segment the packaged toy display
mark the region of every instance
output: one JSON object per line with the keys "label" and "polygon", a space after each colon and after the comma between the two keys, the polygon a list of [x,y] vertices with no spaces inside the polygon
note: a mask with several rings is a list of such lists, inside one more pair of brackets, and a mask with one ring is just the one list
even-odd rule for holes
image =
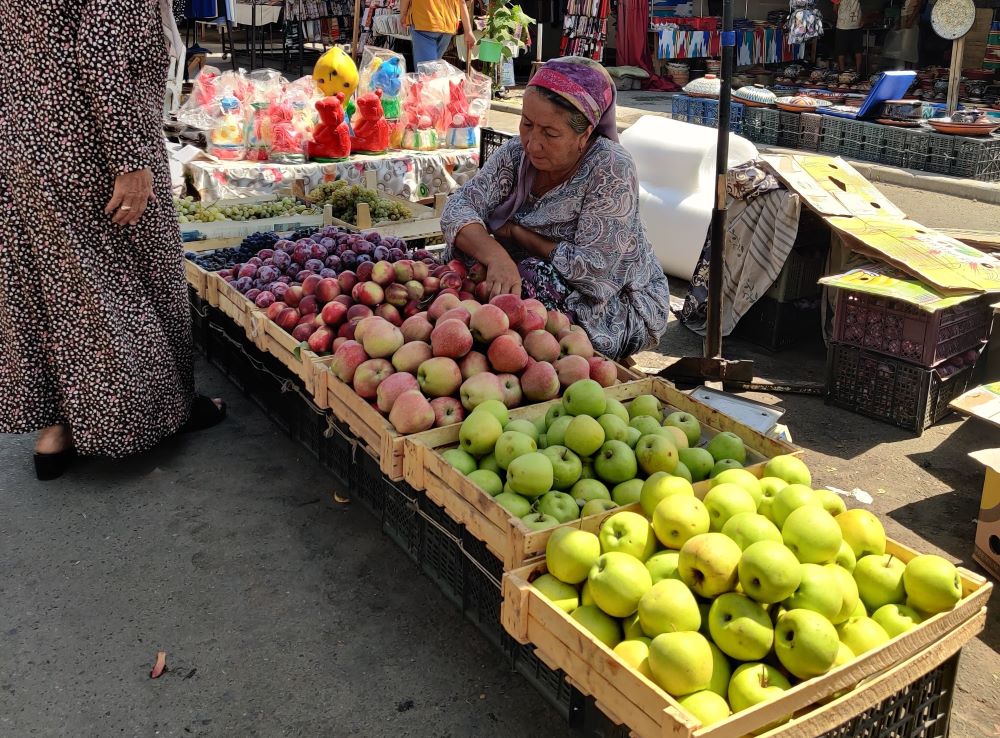
{"label": "packaged toy display", "polygon": [[327,51],[319,58],[314,67],[313,78],[326,96],[343,93],[346,99],[350,99],[358,86],[359,78],[357,66],[347,53],[339,47],[333,47]]}
{"label": "packaged toy display", "polygon": [[390,134],[390,127],[384,116],[381,101],[381,90],[367,93],[359,97],[357,101],[357,112],[352,122],[353,134],[351,141],[351,153],[380,153],[388,150]]}
{"label": "packaged toy display", "polygon": [[309,158],[318,161],[325,162],[342,160],[351,154],[351,140],[342,103],[345,96],[339,94],[323,98],[316,103],[316,108],[320,121],[314,132],[312,141],[308,145]]}

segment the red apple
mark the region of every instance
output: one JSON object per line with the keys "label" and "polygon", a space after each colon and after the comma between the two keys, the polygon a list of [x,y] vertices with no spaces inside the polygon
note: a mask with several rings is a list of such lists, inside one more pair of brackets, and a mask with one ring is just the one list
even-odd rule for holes
{"label": "red apple", "polygon": [[327,303],[341,295],[340,285],[335,278],[322,278],[315,289],[315,294],[318,300],[323,303]]}
{"label": "red apple", "polygon": [[293,307],[285,307],[279,314],[275,322],[282,328],[287,331],[293,330],[298,323],[299,318],[301,317],[299,311]]}
{"label": "red apple", "polygon": [[434,355],[457,359],[463,357],[472,349],[473,337],[467,326],[460,320],[453,319],[439,322],[431,333],[431,344]]}
{"label": "red apple", "polygon": [[504,311],[508,318],[510,328],[517,330],[523,321],[527,311],[522,300],[519,296],[511,294],[502,294],[491,299],[490,303],[498,307]]}
{"label": "red apple", "polygon": [[495,339],[490,345],[487,355],[494,370],[499,373],[514,373],[522,371],[527,365],[528,355],[524,348],[517,342],[509,336],[504,335]]}
{"label": "red apple", "polygon": [[396,283],[392,283],[385,288],[385,302],[396,307],[403,307],[411,299],[407,288],[402,284]]}
{"label": "red apple", "polygon": [[440,295],[433,300],[429,307],[427,313],[428,320],[433,323],[437,322],[438,318],[449,310],[460,305],[460,301],[457,296],[445,295]]}
{"label": "red apple", "polygon": [[374,358],[366,361],[359,366],[355,372],[352,385],[356,393],[364,399],[374,399],[377,395],[378,385],[394,372],[391,363],[382,358]]}
{"label": "red apple", "polygon": [[291,335],[295,340],[300,342],[307,341],[310,337],[317,329],[313,323],[311,321],[299,324],[292,330]]}
{"label": "red apple", "polygon": [[389,414],[389,421],[399,433],[404,434],[416,433],[432,428],[435,420],[435,413],[427,399],[418,390],[408,390],[397,397]]}
{"label": "red apple", "polygon": [[346,314],[347,320],[351,320],[369,317],[373,315],[372,309],[364,305],[355,304],[349,307]]}
{"label": "red apple", "polygon": [[364,282],[372,279],[374,264],[371,262],[363,262],[357,265],[356,270],[358,281]]}
{"label": "red apple", "polygon": [[426,293],[431,294],[436,293],[440,288],[440,281],[437,277],[429,276],[421,280]]}
{"label": "red apple", "polygon": [[350,384],[353,380],[356,371],[368,358],[361,344],[352,340],[345,340],[336,350],[329,369],[340,381]]}
{"label": "red apple", "polygon": [[425,293],[425,289],[422,283],[416,280],[410,280],[403,285],[405,288],[407,293],[408,299],[418,301],[422,299]]}
{"label": "red apple", "polygon": [[396,262],[393,265],[395,273],[395,281],[402,284],[414,279],[413,260],[404,259]]}
{"label": "red apple", "polygon": [[305,315],[313,315],[317,313],[319,309],[319,304],[314,294],[304,296],[301,300],[298,307],[300,312]]}
{"label": "red apple", "polygon": [[590,372],[590,378],[597,382],[604,387],[609,387],[617,383],[618,379],[616,366],[612,361],[602,357],[594,356],[588,360]]}
{"label": "red apple", "polygon": [[541,402],[554,399],[559,396],[560,386],[559,378],[553,365],[547,362],[536,362],[526,368],[520,378],[521,386],[524,397],[533,402]]}
{"label": "red apple", "polygon": [[469,311],[459,305],[459,306],[450,309],[440,316],[436,322],[437,325],[446,320],[453,319],[459,320],[468,326],[471,318]]}
{"label": "red apple", "polygon": [[449,270],[459,275],[463,279],[468,276],[467,269],[463,262],[454,258],[446,265]]}
{"label": "red apple", "polygon": [[412,279],[422,282],[430,276],[430,269],[428,265],[421,261],[415,261],[411,263],[411,267],[413,274]]}
{"label": "red apple", "polygon": [[395,326],[401,326],[402,322],[402,317],[397,307],[391,304],[384,303],[377,306],[375,310],[375,315],[383,318],[387,321]]}
{"label": "red apple", "polygon": [[322,278],[315,274],[311,274],[304,279],[301,286],[302,286],[303,295],[308,296],[315,294],[318,286],[322,280]]}
{"label": "red apple", "polygon": [[473,283],[477,284],[485,280],[487,273],[486,267],[477,261],[469,270],[468,277]]}
{"label": "red apple", "polygon": [[451,397],[439,397],[431,400],[430,404],[435,414],[435,427],[440,427],[457,423],[462,422],[465,416],[465,412],[461,403],[457,398]]}
{"label": "red apple", "polygon": [[461,290],[462,286],[462,277],[453,271],[450,271],[443,274],[440,278],[440,284],[443,289],[451,289],[457,292]]}
{"label": "red apple", "polygon": [[303,295],[301,286],[297,285],[293,285],[288,288],[282,300],[290,307],[297,307],[302,298]]}
{"label": "red apple", "polygon": [[497,375],[503,391],[503,402],[509,408],[519,407],[523,399],[523,393],[521,388],[520,381],[517,376],[513,374],[506,373]]}
{"label": "red apple", "polygon": [[478,351],[471,351],[460,360],[459,365],[463,379],[467,379],[476,374],[490,371],[490,366],[486,356]]}
{"label": "red apple", "polygon": [[564,389],[575,382],[590,377],[590,365],[586,358],[576,355],[566,355],[556,361],[554,365],[561,385]]}
{"label": "red apple", "polygon": [[342,272],[336,277],[342,294],[350,294],[354,286],[358,282],[357,275],[352,271],[348,270]]}
{"label": "red apple", "polygon": [[387,286],[395,280],[396,273],[393,264],[387,261],[380,261],[375,263],[372,269],[371,280],[383,287]]}
{"label": "red apple", "polygon": [[412,341],[417,341],[428,342],[434,327],[427,319],[427,313],[418,313],[404,320],[400,328],[407,342]]}
{"label": "red apple", "polygon": [[310,350],[318,354],[324,354],[330,351],[334,337],[334,333],[329,327],[318,328],[309,336],[308,343]]}
{"label": "red apple", "polygon": [[320,313],[321,318],[328,326],[338,326],[346,317],[348,310],[341,302],[328,302],[322,309]]}
{"label": "red apple", "polygon": [[378,410],[384,414],[388,414],[392,408],[397,398],[404,392],[412,390],[420,390],[415,376],[405,372],[396,372],[385,378],[378,386],[376,394]]}

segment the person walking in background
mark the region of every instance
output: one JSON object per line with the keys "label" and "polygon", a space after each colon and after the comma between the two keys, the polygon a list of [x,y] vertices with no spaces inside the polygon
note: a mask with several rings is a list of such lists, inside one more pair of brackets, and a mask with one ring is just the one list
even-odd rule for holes
{"label": "person walking in background", "polygon": [[837,5],[837,14],[835,38],[835,51],[840,72],[846,71],[848,59],[853,56],[854,70],[860,73],[862,69],[862,13],[860,0],[841,0]]}
{"label": "person walking in background", "polygon": [[0,57],[7,75],[0,89],[0,266],[5,279],[0,294],[0,433],[39,432],[35,447],[36,475],[41,479],[60,477],[76,454],[121,457],[145,450],[178,431],[205,428],[224,418],[224,404],[194,394],[192,339],[180,236],[171,196],[169,171],[162,131],[162,110],[168,61],[163,25],[171,4],[154,0],[42,0],[0,5]]}
{"label": "person walking in background", "polygon": [[421,63],[442,59],[453,37],[457,33],[460,21],[464,34],[466,48],[470,50],[475,46],[476,41],[472,31],[472,25],[468,6],[465,0],[400,0],[400,15],[405,26],[409,29],[412,46],[414,68]]}

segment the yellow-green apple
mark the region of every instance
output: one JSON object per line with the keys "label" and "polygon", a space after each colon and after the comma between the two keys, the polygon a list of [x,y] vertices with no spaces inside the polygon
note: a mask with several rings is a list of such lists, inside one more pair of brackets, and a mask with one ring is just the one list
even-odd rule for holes
{"label": "yellow-green apple", "polygon": [[819,564],[833,562],[839,551],[843,538],[840,528],[834,518],[824,508],[814,505],[806,505],[792,511],[786,518],[781,530],[784,543],[803,563],[814,563]]}
{"label": "yellow-green apple", "polygon": [[523,419],[510,419],[504,426],[504,432],[519,432],[529,436],[533,439],[537,441],[539,434],[537,426],[531,421]]}
{"label": "yellow-green apple", "polygon": [[525,350],[516,339],[508,335],[502,335],[491,342],[487,352],[487,356],[494,370],[498,373],[516,373],[521,371],[528,365],[530,358]]}
{"label": "yellow-green apple", "polygon": [[629,426],[622,419],[615,415],[608,414],[604,414],[596,418],[604,431],[606,440],[615,440],[627,443]]}
{"label": "yellow-green apple", "polygon": [[603,553],[615,552],[626,553],[643,562],[656,551],[656,539],[649,521],[643,516],[637,513],[629,511],[621,511],[604,520],[598,535],[601,542]]}
{"label": "yellow-green apple", "polygon": [[953,609],[962,596],[962,584],[956,567],[942,557],[931,554],[915,556],[906,565],[903,576],[904,587],[907,595],[907,605],[926,614],[935,614]]}
{"label": "yellow-green apple", "polygon": [[756,511],[756,504],[750,494],[743,488],[734,484],[721,484],[712,488],[704,495],[704,503],[710,517],[710,530],[719,533],[730,518],[740,513]]}
{"label": "yellow-green apple", "polygon": [[505,476],[505,470],[501,469],[496,461],[495,454],[491,452],[479,460],[478,467],[480,469],[491,471],[495,473],[503,479]]}
{"label": "yellow-green apple", "polygon": [[743,468],[741,463],[733,459],[721,459],[715,463],[709,476],[709,478],[713,479],[720,474],[726,471],[734,469],[741,469]]}
{"label": "yellow-green apple", "polygon": [[835,575],[842,597],[842,604],[839,612],[830,619],[835,626],[848,620],[858,605],[860,598],[856,582],[850,572],[834,563],[824,566]]}
{"label": "yellow-green apple", "polygon": [[658,425],[662,423],[663,417],[663,406],[660,400],[652,395],[647,394],[640,395],[633,399],[628,408],[630,418],[635,418],[641,416],[649,416],[656,420]]}
{"label": "yellow-green apple", "polygon": [[463,406],[470,411],[487,401],[492,400],[503,405],[504,393],[498,377],[494,373],[484,372],[475,375],[462,382],[459,388],[459,393]]}
{"label": "yellow-green apple", "polygon": [[666,497],[677,494],[685,495],[693,497],[695,493],[692,484],[683,479],[661,471],[653,473],[644,482],[640,494],[640,504],[644,513],[648,518],[652,518],[659,503]]}
{"label": "yellow-green apple", "polygon": [[637,443],[643,434],[636,428],[629,426],[626,432],[626,436],[625,440],[630,447],[634,449]]}
{"label": "yellow-green apple", "polygon": [[382,358],[368,359],[358,367],[354,374],[353,385],[354,391],[363,398],[371,400],[376,398],[378,385],[386,378],[392,374],[394,370],[390,362]]}
{"label": "yellow-green apple", "polygon": [[400,328],[406,342],[418,341],[428,343],[434,327],[428,319],[426,313],[419,313],[404,320]]}
{"label": "yellow-green apple", "polygon": [[505,488],[505,490],[493,498],[498,504],[509,512],[513,517],[522,518],[531,513],[531,502],[522,496]]}
{"label": "yellow-green apple", "polygon": [[507,468],[507,480],[515,492],[529,498],[537,498],[552,489],[553,474],[552,465],[548,457],[537,451],[519,456],[512,461]]}
{"label": "yellow-green apple", "polygon": [[679,570],[678,572],[679,555],[679,551],[661,551],[655,553],[646,560],[645,564],[650,573],[654,585],[660,581],[667,579],[673,579],[680,580]]}
{"label": "yellow-green apple", "polygon": [[[580,587],[580,606],[596,606],[590,591],[589,583],[585,578]],[[629,637],[626,630],[626,638]]]}
{"label": "yellow-green apple", "polygon": [[431,335],[431,344],[434,355],[458,359],[464,356],[472,349],[473,337],[466,324],[456,318],[450,318],[437,323]]}
{"label": "yellow-green apple", "polygon": [[[637,640],[635,639],[649,640],[642,631],[639,621],[638,612],[630,617],[622,619],[621,623],[624,639],[629,640]],[[589,596],[589,585],[586,581],[582,587],[581,600],[584,592]],[[590,604],[594,604],[591,599]]]}
{"label": "yellow-green apple", "polygon": [[624,506],[639,502],[644,480],[640,479],[633,479],[621,483],[617,485],[611,490],[612,498],[617,505]]}
{"label": "yellow-green apple", "polygon": [[517,376],[513,374],[506,373],[497,375],[497,378],[501,386],[504,404],[509,408],[514,408],[520,406],[523,400],[523,392],[521,388],[520,381]]}
{"label": "yellow-green apple", "polygon": [[564,492],[550,491],[540,497],[537,504],[537,511],[554,518],[560,523],[565,523],[580,517],[580,508],[574,498]]}
{"label": "yellow-green apple", "polygon": [[674,445],[680,450],[688,447],[688,439],[684,431],[677,427],[673,426],[662,426],[657,432],[663,435],[674,442]]}
{"label": "yellow-green apple", "polygon": [[697,418],[689,413],[678,411],[670,414],[664,419],[663,425],[675,427],[683,431],[688,441],[688,447],[695,447],[699,442],[701,435],[701,429],[700,424]]}
{"label": "yellow-green apple", "polygon": [[605,413],[607,405],[604,389],[596,381],[589,379],[581,379],[569,385],[563,395],[562,402],[567,414],[575,416],[582,415],[587,415],[593,418],[598,418]]}
{"label": "yellow-green apple", "polygon": [[553,363],[562,388],[567,388],[577,382],[586,379],[589,381],[589,362],[583,357],[571,354],[562,357]]}
{"label": "yellow-green apple", "polygon": [[662,545],[670,549],[679,550],[691,537],[709,532],[710,528],[710,515],[704,503],[693,495],[681,494],[671,494],[662,499],[655,507],[652,518],[652,528],[656,537]]}
{"label": "yellow-green apple", "polygon": [[614,415],[622,419],[626,424],[629,422],[630,418],[628,411],[620,401],[611,397],[606,397],[606,404],[605,413]]}
{"label": "yellow-green apple", "polygon": [[599,499],[606,500],[611,500],[610,493],[604,484],[596,479],[588,479],[580,478],[570,489],[570,495],[576,499],[579,506],[582,507],[590,501]]}
{"label": "yellow-green apple", "polygon": [[710,453],[706,450],[702,448],[690,448],[686,449],[679,449],[679,461],[684,464],[691,473],[692,481],[700,481],[708,479],[715,462]]}
{"label": "yellow-green apple", "polygon": [[562,445],[550,445],[541,452],[548,457],[552,465],[553,471],[553,488],[557,490],[565,490],[571,488],[580,478],[582,467],[579,456]]}
{"label": "yellow-green apple", "polygon": [[521,376],[521,385],[525,398],[534,402],[544,402],[558,397],[560,389],[559,377],[551,363],[542,361],[537,361],[526,368]]}
{"label": "yellow-green apple", "polygon": [[614,647],[613,651],[620,659],[651,681],[654,679],[648,664],[649,645],[652,641],[648,638],[641,637],[637,638],[624,640]]}
{"label": "yellow-green apple", "polygon": [[765,517],[757,513],[751,512],[742,512],[734,515],[723,525],[721,532],[733,539],[745,551],[748,546],[759,541],[771,541],[782,543],[782,534],[773,523]]}
{"label": "yellow-green apple", "polygon": [[538,531],[548,529],[556,526],[563,522],[555,518],[540,511],[536,511],[524,516],[520,519],[529,530]]}
{"label": "yellow-green apple", "polygon": [[859,603],[855,610],[851,615],[849,619],[853,619],[861,617],[867,617],[868,613],[863,602],[859,598]]}
{"label": "yellow-green apple", "polygon": [[841,641],[838,648],[838,652],[833,665],[831,668],[836,668],[845,664],[849,663],[855,659],[856,657],[849,647]]}
{"label": "yellow-green apple", "polygon": [[868,510],[858,508],[846,511],[840,514],[835,518],[841,529],[844,540],[850,545],[856,559],[872,554],[880,555],[885,553],[886,547],[886,536],[884,528],[880,520]]}
{"label": "yellow-green apple", "polygon": [[811,487],[812,481],[811,474],[805,463],[797,457],[792,455],[780,455],[772,458],[765,464],[763,476],[768,477],[775,477],[783,480],[789,484],[799,484]]}
{"label": "yellow-green apple", "polygon": [[721,472],[711,479],[711,486],[714,487],[723,484],[734,484],[742,488],[750,494],[754,501],[755,505],[759,506],[763,493],[760,486],[760,480],[752,473],[742,468],[740,469],[729,469]]}
{"label": "yellow-green apple", "polygon": [[517,431],[504,431],[498,439],[495,445],[494,452],[498,464],[502,469],[507,470],[511,462],[520,456],[537,451],[537,444],[531,436]]}
{"label": "yellow-green apple", "polygon": [[397,372],[406,372],[415,374],[422,363],[432,358],[432,353],[431,348],[428,344],[421,341],[412,341],[405,344],[396,351],[391,358],[391,362]]}
{"label": "yellow-green apple", "polygon": [[732,714],[729,705],[725,699],[713,691],[707,689],[678,698],[678,703],[687,711],[693,715],[699,720],[703,727],[707,727],[725,720]]}
{"label": "yellow-green apple", "polygon": [[776,525],[781,529],[790,513],[798,508],[809,505],[822,509],[813,490],[805,485],[792,484],[785,487],[776,494],[770,509],[772,518]]}
{"label": "yellow-green apple", "polygon": [[593,458],[594,469],[599,479],[610,485],[621,483],[635,478],[637,471],[636,455],[627,444],[621,441],[611,440],[604,443]]}
{"label": "yellow-green apple", "polygon": [[853,576],[858,586],[860,597],[868,612],[872,612],[887,604],[903,604],[905,596],[903,574],[905,570],[905,564],[895,556],[884,554],[870,554],[859,558],[853,572]]}
{"label": "yellow-green apple", "polygon": [[588,359],[590,371],[590,378],[598,383],[603,387],[610,387],[618,383],[617,367],[611,360],[597,356],[592,356]]}
{"label": "yellow-green apple", "polygon": [[838,494],[828,489],[822,488],[814,490],[821,506],[831,515],[835,517],[846,511],[846,506],[842,497]]}
{"label": "yellow-green apple", "polygon": [[552,533],[546,545],[546,564],[549,572],[558,579],[569,584],[578,584],[586,580],[590,571],[601,555],[600,541],[595,534],[574,528],[559,528]]}
{"label": "yellow-green apple", "polygon": [[671,473],[675,470],[678,460],[678,449],[671,440],[658,434],[656,435],[646,435],[640,438],[635,447],[635,455],[639,466],[645,474],[650,475],[660,471]]}
{"label": "yellow-green apple", "polygon": [[771,701],[778,698],[787,690],[791,688],[791,684],[781,671],[770,665],[763,663],[743,663],[734,670],[728,686],[728,700],[733,712],[739,712],[759,704]]}
{"label": "yellow-green apple", "polygon": [[678,697],[707,689],[711,680],[712,664],[712,653],[707,639],[698,632],[682,631],[658,635],[650,644],[649,663],[655,682],[671,696]]}
{"label": "yellow-green apple", "polygon": [[709,613],[709,629],[712,640],[726,655],[739,661],[749,661],[762,659],[770,652],[774,639],[774,632],[765,606],[742,593],[728,592],[717,597],[712,603]]}
{"label": "yellow-green apple", "polygon": [[509,294],[503,294],[494,297],[490,300],[490,304],[498,307],[504,311],[507,316],[510,328],[516,329],[522,324],[526,310],[523,301],[517,295]]}
{"label": "yellow-green apple", "polygon": [[[585,359],[590,359],[594,354],[594,350],[591,342],[588,336],[583,332],[572,332],[562,337],[559,341],[561,354],[562,356],[573,355],[581,356]],[[588,365],[588,377],[589,375],[589,363]]]}
{"label": "yellow-green apple", "polygon": [[800,679],[807,679],[824,674],[833,667],[839,648],[839,640],[837,631],[827,618],[811,610],[801,609],[792,609],[780,616],[775,627],[775,652],[780,662],[791,674]]}
{"label": "yellow-green apple", "polygon": [[495,472],[483,469],[474,469],[466,474],[470,480],[491,496],[495,496],[501,493],[503,488],[503,482]]}
{"label": "yellow-green apple", "polygon": [[461,370],[453,359],[445,357],[435,357],[426,360],[419,365],[416,377],[422,391],[430,397],[448,397],[454,394],[462,384]]}
{"label": "yellow-green apple", "polygon": [[474,339],[481,344],[488,344],[507,331],[510,327],[507,315],[501,308],[490,304],[480,306],[471,317],[469,325]]}
{"label": "yellow-green apple", "polygon": [[840,639],[851,651],[854,655],[858,656],[891,640],[890,636],[881,625],[871,618],[864,617],[860,618],[851,618],[837,627],[837,631]]}
{"label": "yellow-green apple", "polygon": [[613,500],[603,499],[591,499],[586,502],[580,510],[579,515],[581,518],[604,513],[619,506]]}
{"label": "yellow-green apple", "polygon": [[361,340],[367,354],[374,358],[388,358],[404,345],[404,338],[399,328],[382,318],[371,318],[365,320],[377,322],[371,324],[365,332]]}
{"label": "yellow-green apple", "polygon": [[788,485],[784,480],[774,477],[764,477],[759,480],[762,496],[758,504],[758,512],[774,522],[772,511],[772,507],[774,499],[778,492]]}
{"label": "yellow-green apple", "polygon": [[464,475],[468,475],[477,468],[476,461],[474,457],[465,451],[459,448],[454,448],[443,451],[441,455],[444,460]]}
{"label": "yellow-green apple", "polygon": [[726,431],[718,434],[709,441],[706,448],[712,456],[717,462],[723,459],[731,459],[738,462],[742,465],[746,459],[746,450],[742,439],[734,433]]}
{"label": "yellow-green apple", "polygon": [[613,617],[622,618],[629,616],[636,612],[640,600],[652,587],[650,574],[642,562],[629,554],[618,552],[603,553],[587,576],[591,593],[600,609]]}
{"label": "yellow-green apple", "polygon": [[822,565],[808,563],[800,565],[800,583],[793,593],[783,601],[783,605],[787,610],[806,609],[816,612],[828,620],[837,616],[843,606],[843,595],[836,574]]}
{"label": "yellow-green apple", "polygon": [[856,563],[856,558],[849,543],[845,540],[841,544],[840,548],[837,555],[834,560],[834,563],[843,568],[849,572],[853,573]]}
{"label": "yellow-green apple", "polygon": [[872,614],[871,619],[878,623],[886,632],[892,638],[917,627],[923,620],[922,616],[914,609],[905,605],[893,604],[888,604],[881,607]]}
{"label": "yellow-green apple", "polygon": [[782,543],[771,540],[762,540],[751,544],[744,549],[738,567],[739,581],[744,592],[758,602],[771,604],[783,601],[794,594],[800,585],[802,572],[799,563],[792,553]]}
{"label": "yellow-green apple", "polygon": [[640,431],[640,435],[656,435],[662,427],[651,416],[637,416],[629,420],[629,426]]}
{"label": "yellow-green apple", "polygon": [[477,374],[490,371],[490,365],[485,355],[477,351],[471,351],[458,362],[461,373],[462,379],[465,380]]}
{"label": "yellow-green apple", "polygon": [[399,396],[404,392],[411,390],[419,391],[420,387],[414,375],[404,372],[395,372],[380,383],[376,393],[376,407],[384,414],[388,414]]}
{"label": "yellow-green apple", "polygon": [[607,647],[612,650],[622,640],[621,629],[618,621],[605,613],[598,607],[594,605],[582,605],[571,613],[570,617]]}
{"label": "yellow-green apple", "polygon": [[563,444],[578,455],[588,457],[596,453],[604,443],[604,432],[597,420],[587,415],[580,415],[573,418],[567,426],[565,432]]}
{"label": "yellow-green apple", "polygon": [[554,335],[561,330],[570,328],[570,320],[564,313],[554,310],[547,310],[545,330]]}
{"label": "yellow-green apple", "polygon": [[502,426],[499,420],[489,412],[472,412],[462,423],[459,432],[459,438],[460,448],[473,456],[483,456],[489,453],[493,452],[496,442],[503,433]]}
{"label": "yellow-green apple", "polygon": [[[708,689],[713,692],[723,697],[727,696],[728,687],[732,672],[731,666],[729,661],[725,654],[715,644],[710,641],[710,645],[712,652],[713,661],[712,676]],[[704,635],[707,621],[707,614],[703,616],[702,631]]]}
{"label": "yellow-green apple", "polygon": [[711,532],[694,536],[684,543],[680,551],[678,567],[683,581],[697,594],[703,597],[711,598],[734,589],[739,581],[737,571],[742,552],[738,545],[728,537],[720,533]]}
{"label": "yellow-green apple", "polygon": [[549,446],[560,446],[564,445],[566,429],[573,420],[573,416],[563,415],[554,419],[546,431],[547,442]]}
{"label": "yellow-green apple", "polygon": [[524,347],[530,357],[536,361],[555,362],[560,356],[560,348],[557,339],[551,334],[544,330],[533,330],[524,335],[523,342]]}

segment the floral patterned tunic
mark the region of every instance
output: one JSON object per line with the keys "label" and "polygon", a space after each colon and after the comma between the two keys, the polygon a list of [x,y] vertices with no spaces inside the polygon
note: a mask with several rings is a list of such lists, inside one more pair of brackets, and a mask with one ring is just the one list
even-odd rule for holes
{"label": "floral patterned tunic", "polygon": [[[558,244],[548,260],[570,290],[564,304],[589,335],[596,350],[620,359],[657,344],[667,325],[669,310],[669,285],[648,241],[639,213],[637,175],[632,157],[622,146],[603,137],[593,143],[572,178],[538,198],[530,198],[514,217],[515,222]],[[487,160],[479,174],[450,197],[441,220],[449,253],[461,228],[471,223],[485,224],[489,215],[515,187],[524,150],[518,137],[508,141]],[[528,255],[511,251],[512,258],[518,262]]]}
{"label": "floral patterned tunic", "polygon": [[[162,134],[162,114],[167,56],[158,0],[38,0],[0,3],[0,59],[5,76],[0,88],[0,375],[0,432],[22,433],[58,423],[69,424],[79,453],[119,457],[149,448],[185,423],[194,391],[190,323],[179,232],[171,198],[169,173]],[[146,167],[153,171],[155,196],[136,227],[116,227],[102,211],[112,195],[116,175]]]}

